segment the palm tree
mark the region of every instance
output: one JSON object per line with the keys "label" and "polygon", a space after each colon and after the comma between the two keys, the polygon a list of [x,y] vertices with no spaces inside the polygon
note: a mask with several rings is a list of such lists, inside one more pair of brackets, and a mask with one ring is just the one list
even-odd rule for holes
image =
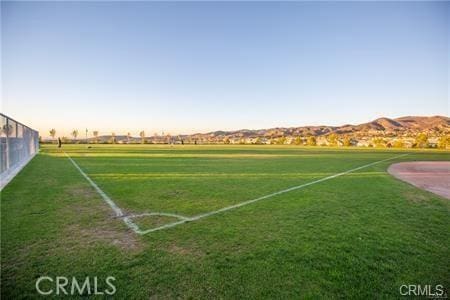
{"label": "palm tree", "polygon": [[78,134],[78,130],[74,129],[76,130],[71,131],[73,132],[71,133],[75,140],[77,139]]}
{"label": "palm tree", "polygon": [[145,142],[145,132],[143,131],[141,131],[140,134],[141,139],[141,143],[144,144]]}
{"label": "palm tree", "polygon": [[114,145],[115,143],[115,134],[116,133],[112,132],[111,137],[111,141]]}
{"label": "palm tree", "polygon": [[129,131],[127,134],[127,143],[129,143],[131,138],[131,134]]}
{"label": "palm tree", "polygon": [[98,133],[100,132],[96,131],[93,131],[93,134],[95,138],[95,143],[98,143]]}
{"label": "palm tree", "polygon": [[56,130],[54,128],[49,131],[50,135],[52,138],[53,139],[54,139],[56,134]]}

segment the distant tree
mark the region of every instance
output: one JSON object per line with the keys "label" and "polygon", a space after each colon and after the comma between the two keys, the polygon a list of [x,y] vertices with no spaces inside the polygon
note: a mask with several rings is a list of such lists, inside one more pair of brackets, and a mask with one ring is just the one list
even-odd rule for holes
{"label": "distant tree", "polygon": [[338,142],[338,137],[335,133],[331,133],[330,135],[329,133],[327,140],[328,140],[328,144],[331,146],[337,146]]}
{"label": "distant tree", "polygon": [[225,136],[223,139],[223,143],[226,144],[230,144],[230,140],[229,137]]}
{"label": "distant tree", "polygon": [[50,130],[49,133],[52,138],[53,139],[54,139],[56,134],[56,130],[54,128]]}
{"label": "distant tree", "polygon": [[420,133],[416,136],[415,141],[416,147],[420,148],[424,148],[428,146],[428,138],[426,134],[424,133]]}
{"label": "distant tree", "polygon": [[444,135],[440,137],[439,136],[438,144],[438,148],[445,149],[449,147],[450,145],[450,135]]}
{"label": "distant tree", "polygon": [[141,140],[141,144],[144,144],[145,142],[145,133],[146,132],[142,131],[140,133]]}
{"label": "distant tree", "polygon": [[259,137],[256,138],[254,143],[259,145],[262,144],[262,139]]}
{"label": "distant tree", "polygon": [[245,144],[245,140],[243,137],[241,139],[240,137],[239,144]]}
{"label": "distant tree", "polygon": [[396,148],[401,148],[405,147],[405,144],[403,140],[401,139],[396,139],[393,143],[393,147]]}
{"label": "distant tree", "polygon": [[343,139],[343,146],[350,147],[348,146],[352,146],[351,139],[349,136],[345,136]]}
{"label": "distant tree", "polygon": [[317,144],[316,138],[314,136],[310,136],[309,138],[308,136],[307,143],[310,146],[316,146]]}
{"label": "distant tree", "polygon": [[111,143],[114,144],[115,144],[116,140],[116,136],[114,132],[112,132],[111,135]]}
{"label": "distant tree", "polygon": [[277,144],[282,145],[286,143],[286,137],[283,136],[281,137],[277,140]]}
{"label": "distant tree", "polygon": [[379,137],[376,137],[372,139],[372,142],[375,147],[385,147],[386,145],[386,144],[383,138]]}
{"label": "distant tree", "polygon": [[3,125],[2,130],[3,133],[7,136],[9,136],[11,134],[12,130],[12,126],[11,124],[5,125],[7,124]]}
{"label": "distant tree", "polygon": [[131,134],[129,131],[127,134],[127,143],[130,143],[131,135]]}
{"label": "distant tree", "polygon": [[97,131],[93,131],[93,134],[95,138],[95,143],[98,143],[98,136],[99,132]]}
{"label": "distant tree", "polygon": [[301,145],[302,144],[302,140],[300,136],[297,136],[294,141],[294,144],[297,145]]}
{"label": "distant tree", "polygon": [[78,130],[74,129],[76,130],[71,131],[73,132],[71,133],[75,140],[77,139],[78,134]]}

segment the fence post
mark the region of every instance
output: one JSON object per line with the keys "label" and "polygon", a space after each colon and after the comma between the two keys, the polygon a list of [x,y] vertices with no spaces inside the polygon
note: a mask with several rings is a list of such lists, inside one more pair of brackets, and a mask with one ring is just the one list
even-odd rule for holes
{"label": "fence post", "polygon": [[9,137],[10,133],[9,124],[9,120],[10,119],[6,118],[6,126],[5,130],[6,136],[6,144],[5,142],[6,148],[6,170],[9,170],[10,163],[9,160]]}

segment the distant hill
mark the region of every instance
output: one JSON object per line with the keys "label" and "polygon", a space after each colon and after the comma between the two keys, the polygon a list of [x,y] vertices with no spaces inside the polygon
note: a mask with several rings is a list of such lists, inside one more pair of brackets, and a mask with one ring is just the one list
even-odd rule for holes
{"label": "distant hill", "polygon": [[[184,134],[175,136],[157,136],[145,137],[145,142],[151,142],[162,143],[178,141],[182,140],[190,142],[197,141],[205,141],[220,142],[227,138],[232,139],[245,139],[291,137],[326,136],[333,133],[339,135],[351,136],[356,138],[382,136],[414,136],[422,132],[426,133],[430,136],[439,136],[443,134],[450,134],[450,118],[445,116],[406,116],[393,119],[382,117],[370,122],[355,125],[347,124],[340,126],[311,126],[291,127],[287,128],[281,127],[253,130],[245,129],[230,131],[223,131],[223,130],[205,133],[199,133],[188,135]],[[114,140],[117,143],[140,143],[142,139],[139,137],[133,137],[125,135],[115,135]],[[92,137],[87,138],[91,142],[106,143],[110,143],[114,137],[110,135],[103,135],[96,138]]]}
{"label": "distant hill", "polygon": [[384,117],[369,122],[356,125],[352,125],[348,124],[340,126],[307,126],[284,128],[277,128],[254,130],[249,130],[245,129],[233,131],[218,131],[201,134],[196,134],[193,136],[219,136],[242,137],[271,136],[275,137],[280,136],[320,136],[334,133],[339,135],[344,134],[366,135],[406,133],[415,134],[419,132],[446,132],[450,131],[450,118],[443,116],[433,116],[429,117],[419,116],[408,116],[392,119]]}

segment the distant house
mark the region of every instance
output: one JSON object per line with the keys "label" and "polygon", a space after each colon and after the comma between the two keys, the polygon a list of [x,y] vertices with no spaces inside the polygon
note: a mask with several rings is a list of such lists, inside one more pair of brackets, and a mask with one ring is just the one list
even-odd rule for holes
{"label": "distant house", "polygon": [[438,147],[439,139],[440,138],[434,137],[428,139],[428,143],[429,147],[433,148],[437,148]]}
{"label": "distant house", "polygon": [[357,147],[368,147],[372,144],[371,143],[370,141],[365,139],[360,139],[362,140],[358,140],[356,144]]}
{"label": "distant house", "polygon": [[415,144],[415,139],[413,138],[407,138],[403,140],[404,142],[404,147],[408,148],[412,148]]}
{"label": "distant house", "polygon": [[230,144],[239,144],[241,140],[241,138],[232,137],[234,138],[230,138]]}
{"label": "distant house", "polygon": [[329,143],[326,137],[322,136],[320,136],[316,138],[316,144],[320,146],[328,146],[329,144]]}
{"label": "distant house", "polygon": [[293,144],[293,143],[295,139],[294,137],[287,137],[285,143],[286,144]]}

